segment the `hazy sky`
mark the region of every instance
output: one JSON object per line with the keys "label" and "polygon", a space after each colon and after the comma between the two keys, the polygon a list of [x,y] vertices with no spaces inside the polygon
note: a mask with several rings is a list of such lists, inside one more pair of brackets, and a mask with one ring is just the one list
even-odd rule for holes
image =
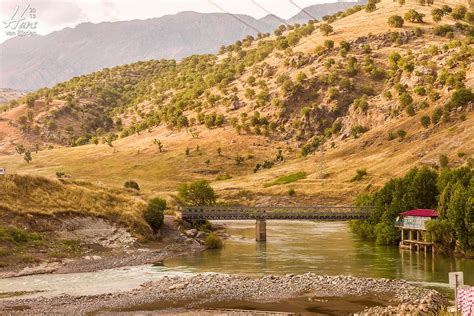
{"label": "hazy sky", "polygon": [[[299,12],[299,9],[288,0],[212,0],[212,4],[209,0],[130,0],[126,1],[120,0],[73,0],[69,1],[63,0],[36,0],[26,1],[0,0],[0,16],[1,22],[0,43],[15,35],[5,33],[14,29],[15,24],[9,23],[18,5],[18,10],[15,17],[19,18],[25,10],[22,22],[29,23],[24,29],[32,31],[32,24],[36,24],[36,33],[45,34],[68,27],[72,27],[82,22],[93,22],[144,19],[166,15],[188,10],[200,12],[221,12],[217,5],[230,12],[247,14],[259,18],[268,14],[252,2],[256,2],[269,11],[283,18],[288,18]],[[292,0],[298,6],[303,7],[318,3],[333,2],[337,0]]]}

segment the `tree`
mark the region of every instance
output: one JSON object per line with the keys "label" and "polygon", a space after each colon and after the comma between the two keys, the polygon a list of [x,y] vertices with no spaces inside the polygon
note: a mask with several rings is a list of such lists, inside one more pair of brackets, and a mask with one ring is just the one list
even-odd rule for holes
{"label": "tree", "polygon": [[163,152],[163,147],[164,147],[161,141],[156,139],[153,140],[155,141],[153,141],[156,146],[157,144],[160,153]]}
{"label": "tree", "polygon": [[405,5],[405,2],[407,1],[403,0],[398,0],[398,2],[400,5],[401,6]]}
{"label": "tree", "polygon": [[323,35],[328,36],[329,34],[333,32],[333,27],[330,25],[326,23],[324,23],[320,25],[320,31],[321,31]]}
{"label": "tree", "polygon": [[445,168],[448,167],[449,161],[448,157],[444,154],[441,154],[439,157],[439,164],[441,168]]}
{"label": "tree", "polygon": [[376,0],[369,0],[365,7],[365,11],[370,13],[371,12],[375,11],[376,9]]}
{"label": "tree", "polygon": [[413,23],[423,23],[423,18],[425,15],[416,11],[417,10],[410,9],[405,15],[404,17],[405,19],[406,20]]}
{"label": "tree", "polygon": [[431,12],[432,17],[435,22],[439,22],[441,21],[444,14],[443,10],[439,8],[433,8]]}
{"label": "tree", "polygon": [[220,156],[222,155],[222,148],[220,147],[218,147],[216,151],[217,151],[217,155]]}
{"label": "tree", "polygon": [[388,25],[392,27],[402,28],[404,23],[404,21],[402,17],[397,15],[393,15],[389,17],[388,21]]}
{"label": "tree", "polygon": [[401,106],[404,107],[405,107],[412,104],[413,103],[413,99],[409,93],[407,92],[405,92],[401,94],[399,100]]}
{"label": "tree", "polygon": [[25,161],[29,164],[32,160],[32,155],[30,151],[28,150],[27,149],[24,153],[24,156],[23,157]]}
{"label": "tree", "polygon": [[215,203],[216,199],[216,195],[214,191],[210,185],[206,180],[199,180],[188,184],[182,184],[178,189],[178,196],[184,203],[196,206],[211,205]]}
{"label": "tree", "polygon": [[138,191],[140,190],[140,188],[137,182],[133,180],[129,180],[124,183],[124,187],[127,188],[134,189]]}
{"label": "tree", "polygon": [[421,117],[420,121],[422,125],[424,128],[428,128],[431,123],[431,121],[430,117],[425,115],[426,116]]}
{"label": "tree", "polygon": [[324,42],[324,46],[328,49],[332,49],[334,46],[334,41],[330,40],[325,40]]}
{"label": "tree", "polygon": [[472,102],[474,102],[474,94],[471,89],[470,89],[462,87],[453,92],[453,93],[450,99],[450,106],[455,107],[461,107],[466,105]]}
{"label": "tree", "polygon": [[460,20],[464,19],[465,14],[467,13],[467,8],[463,5],[457,5],[452,11],[451,16],[456,20]]}
{"label": "tree", "polygon": [[437,107],[439,108],[434,109],[431,115],[431,120],[433,124],[437,124],[440,120],[442,116],[443,112],[441,108]]}
{"label": "tree", "polygon": [[163,224],[164,220],[164,211],[166,208],[166,200],[159,198],[154,198],[148,201],[148,205],[143,214],[145,220],[150,226],[153,232],[157,233]]}
{"label": "tree", "polygon": [[20,155],[23,155],[25,153],[26,149],[23,145],[19,144],[21,145],[17,145],[15,148],[16,152]]}

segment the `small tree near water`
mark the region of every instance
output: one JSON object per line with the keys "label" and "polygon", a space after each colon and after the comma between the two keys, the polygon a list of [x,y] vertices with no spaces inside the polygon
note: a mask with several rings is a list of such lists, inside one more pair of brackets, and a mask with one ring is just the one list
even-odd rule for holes
{"label": "small tree near water", "polygon": [[146,209],[144,212],[144,217],[145,221],[149,224],[154,233],[157,233],[163,224],[164,220],[164,213],[163,213],[166,208],[166,200],[159,198],[154,198],[150,200]]}

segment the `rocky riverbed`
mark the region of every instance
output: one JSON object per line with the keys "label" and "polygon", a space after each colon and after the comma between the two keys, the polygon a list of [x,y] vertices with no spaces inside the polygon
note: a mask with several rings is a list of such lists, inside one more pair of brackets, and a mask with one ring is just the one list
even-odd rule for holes
{"label": "rocky riverbed", "polygon": [[14,314],[31,313],[35,314],[40,313],[80,314],[99,312],[139,311],[143,307],[160,301],[161,308],[176,306],[176,302],[182,302],[179,307],[189,309],[211,302],[224,302],[232,300],[240,300],[269,302],[298,297],[307,297],[311,299],[330,297],[359,296],[369,296],[377,297],[385,301],[390,306],[366,308],[359,315],[404,314],[433,313],[439,310],[445,302],[442,296],[436,291],[411,285],[403,280],[376,279],[370,278],[359,278],[348,276],[321,276],[310,273],[299,275],[276,276],[268,275],[260,278],[238,275],[216,274],[199,274],[187,276],[164,277],[160,280],[144,283],[139,287],[131,291],[90,296],[60,296],[51,298],[13,299],[0,301],[0,310]]}

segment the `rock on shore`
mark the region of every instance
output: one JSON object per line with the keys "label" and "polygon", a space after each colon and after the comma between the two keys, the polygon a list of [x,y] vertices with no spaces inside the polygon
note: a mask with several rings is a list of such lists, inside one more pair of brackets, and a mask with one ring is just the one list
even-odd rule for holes
{"label": "rock on shore", "polygon": [[83,314],[94,311],[122,309],[157,302],[170,302],[183,301],[187,302],[184,307],[191,308],[203,303],[234,300],[250,300],[270,302],[288,298],[304,296],[313,297],[334,297],[372,295],[383,298],[391,297],[386,302],[392,306],[384,307],[374,307],[361,311],[359,315],[367,315],[425,313],[434,313],[440,309],[444,303],[443,297],[436,291],[411,285],[403,280],[396,280],[365,278],[359,278],[347,276],[321,276],[310,273],[299,275],[276,276],[270,275],[259,278],[237,275],[215,274],[200,274],[189,276],[164,277],[158,281],[146,282],[138,288],[128,292],[90,296],[62,296],[51,298],[19,299],[4,301],[0,301],[0,310],[14,313],[22,313],[17,310],[22,307],[26,308],[28,313],[50,313]]}

